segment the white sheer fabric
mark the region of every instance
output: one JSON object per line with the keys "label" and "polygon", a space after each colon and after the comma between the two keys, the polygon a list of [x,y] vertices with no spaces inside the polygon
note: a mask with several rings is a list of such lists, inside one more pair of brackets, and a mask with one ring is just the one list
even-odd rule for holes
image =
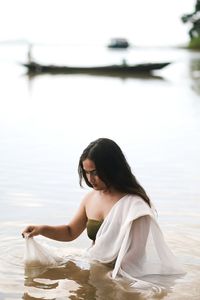
{"label": "white sheer fabric", "polygon": [[38,242],[33,238],[28,238],[26,235],[25,240],[25,246],[24,263],[26,268],[44,266],[55,266],[61,263],[62,262],[62,258],[57,255],[54,250],[54,249],[47,246],[43,245]]}
{"label": "white sheer fabric", "polygon": [[89,254],[92,259],[104,263],[114,262],[114,268],[112,272],[112,276],[113,280],[118,274],[134,280],[136,278],[152,274],[168,275],[179,274],[183,274],[184,270],[177,261],[177,259],[170,250],[164,240],[163,235],[156,220],[156,216],[155,209],[148,206],[139,196],[127,195],[120,199],[114,206],[102,224],[97,234],[95,244],[89,250]]}

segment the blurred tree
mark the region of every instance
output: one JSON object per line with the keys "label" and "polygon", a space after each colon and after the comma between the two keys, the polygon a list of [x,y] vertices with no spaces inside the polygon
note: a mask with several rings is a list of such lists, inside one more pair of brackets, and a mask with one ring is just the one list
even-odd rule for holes
{"label": "blurred tree", "polygon": [[196,0],[195,9],[193,13],[188,14],[184,14],[181,18],[182,22],[185,23],[190,22],[192,25],[191,29],[189,31],[189,35],[191,40],[196,38],[200,38],[200,0]]}

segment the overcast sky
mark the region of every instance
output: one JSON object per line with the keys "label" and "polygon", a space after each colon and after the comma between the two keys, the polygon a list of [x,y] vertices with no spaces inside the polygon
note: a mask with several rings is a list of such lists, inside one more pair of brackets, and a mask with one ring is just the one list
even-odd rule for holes
{"label": "overcast sky", "polygon": [[16,39],[24,39],[32,42],[85,43],[105,43],[110,37],[127,37],[133,45],[174,45],[186,43],[188,39],[188,31],[189,25],[181,23],[180,19],[182,14],[191,12],[194,8],[195,0],[110,0],[102,0],[100,1],[92,0],[11,0],[0,0],[0,41]]}

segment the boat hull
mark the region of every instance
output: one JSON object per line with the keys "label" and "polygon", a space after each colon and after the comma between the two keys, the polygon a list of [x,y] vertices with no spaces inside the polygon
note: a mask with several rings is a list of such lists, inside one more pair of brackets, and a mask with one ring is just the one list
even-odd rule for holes
{"label": "boat hull", "polygon": [[28,72],[33,73],[48,73],[57,74],[62,73],[60,74],[81,73],[117,73],[121,74],[126,73],[147,73],[155,70],[159,70],[165,67],[170,64],[170,62],[158,63],[148,63],[133,65],[111,65],[107,66],[87,67],[73,67],[65,66],[47,65],[43,65],[32,62],[33,63],[27,63],[23,64],[28,70]]}

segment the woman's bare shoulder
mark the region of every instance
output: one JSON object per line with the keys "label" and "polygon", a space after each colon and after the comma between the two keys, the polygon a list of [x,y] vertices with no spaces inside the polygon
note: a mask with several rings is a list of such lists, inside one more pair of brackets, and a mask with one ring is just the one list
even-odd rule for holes
{"label": "woman's bare shoulder", "polygon": [[84,196],[83,200],[82,200],[85,205],[89,202],[90,202],[93,197],[94,197],[95,193],[95,191],[93,190],[89,192]]}

